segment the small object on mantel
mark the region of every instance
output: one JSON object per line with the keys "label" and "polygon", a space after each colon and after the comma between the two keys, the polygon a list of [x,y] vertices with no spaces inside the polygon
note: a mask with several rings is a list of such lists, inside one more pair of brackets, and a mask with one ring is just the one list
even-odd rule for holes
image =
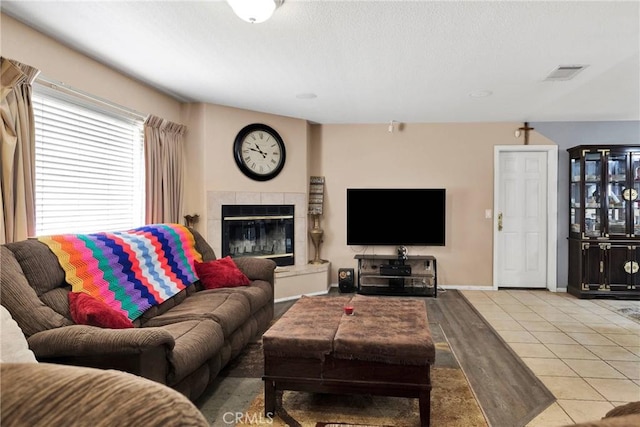
{"label": "small object on mantel", "polygon": [[184,216],[185,222],[185,226],[192,228],[199,220],[199,214],[195,213],[197,214],[190,215],[188,214]]}

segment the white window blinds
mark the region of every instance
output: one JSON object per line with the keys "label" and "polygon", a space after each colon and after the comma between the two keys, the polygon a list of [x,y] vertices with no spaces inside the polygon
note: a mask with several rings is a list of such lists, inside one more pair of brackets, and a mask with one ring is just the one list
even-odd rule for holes
{"label": "white window blinds", "polygon": [[87,233],[100,231],[123,230],[143,225],[144,195],[143,120],[86,100],[42,85],[34,85],[33,101],[36,141],[35,154],[36,162],[36,234],[41,235],[65,233]]}

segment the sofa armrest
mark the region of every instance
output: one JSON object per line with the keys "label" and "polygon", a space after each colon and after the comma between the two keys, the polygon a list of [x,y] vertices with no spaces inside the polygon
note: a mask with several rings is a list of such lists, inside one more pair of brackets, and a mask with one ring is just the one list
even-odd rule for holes
{"label": "sofa armrest", "polygon": [[89,368],[35,363],[31,364],[1,364],[0,380],[2,391],[2,410],[0,416],[0,423],[4,426],[115,426],[180,427],[184,426],[207,427],[209,424],[197,407],[184,396],[173,389],[127,373],[110,370],[100,370]]}
{"label": "sofa armrest", "polygon": [[65,356],[92,356],[126,354],[139,354],[153,348],[164,347],[168,350],[173,349],[175,342],[173,337],[165,330],[160,328],[105,329],[97,327],[81,325],[72,325],[39,332],[28,338],[29,347],[35,354],[38,359]]}
{"label": "sofa armrest", "polygon": [[234,258],[234,261],[240,270],[251,280],[263,280],[273,285],[274,281],[276,264],[273,260],[260,258],[246,257]]}
{"label": "sofa armrest", "polygon": [[40,332],[29,337],[28,342],[38,361],[59,364],[89,367],[104,369],[114,369],[127,372],[165,384],[170,369],[167,354],[175,345],[174,339],[168,332],[161,328],[105,329],[90,326],[74,325]]}

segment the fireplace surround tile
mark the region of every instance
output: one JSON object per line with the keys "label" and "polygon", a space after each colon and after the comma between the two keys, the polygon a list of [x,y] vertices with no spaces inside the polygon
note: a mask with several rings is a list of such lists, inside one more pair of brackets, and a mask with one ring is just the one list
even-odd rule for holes
{"label": "fireplace surround tile", "polygon": [[[304,218],[306,222],[307,214],[307,195],[303,193],[284,193],[284,199],[283,204],[292,205],[296,206],[295,213],[295,218]],[[297,207],[302,206],[302,209]]]}
{"label": "fireplace surround tile", "polygon": [[285,197],[284,193],[260,193],[260,202],[256,204],[271,205],[281,205],[285,204]]}
{"label": "fireplace surround tile", "polygon": [[256,192],[236,192],[235,195],[235,204],[248,204],[253,205],[266,204],[262,202],[262,193]]}

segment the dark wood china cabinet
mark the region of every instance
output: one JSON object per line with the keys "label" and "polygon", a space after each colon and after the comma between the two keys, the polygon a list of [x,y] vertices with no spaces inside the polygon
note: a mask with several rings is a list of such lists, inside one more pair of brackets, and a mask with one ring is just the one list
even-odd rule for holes
{"label": "dark wood china cabinet", "polygon": [[581,298],[609,297],[614,298],[640,299],[640,146],[608,145],[601,146],[583,145],[568,149],[570,158],[569,261],[568,292]]}

